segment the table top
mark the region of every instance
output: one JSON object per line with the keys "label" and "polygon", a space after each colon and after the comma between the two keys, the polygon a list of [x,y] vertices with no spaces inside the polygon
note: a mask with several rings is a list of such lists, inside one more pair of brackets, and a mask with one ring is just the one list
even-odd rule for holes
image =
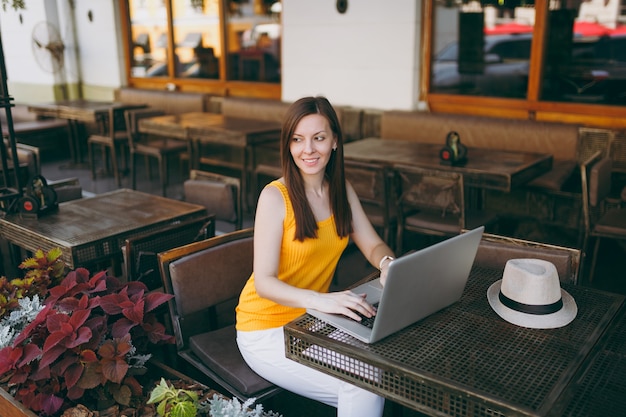
{"label": "table top", "polygon": [[72,268],[85,265],[120,253],[124,239],[180,221],[205,215],[207,210],[202,206],[127,189],[120,189],[114,191],[60,204],[58,211],[44,215],[39,218],[27,218],[14,213],[0,219],[0,234],[11,242],[25,249],[33,251],[41,249],[46,251],[58,247],[63,250],[63,260]]}
{"label": "table top", "polygon": [[603,333],[617,325],[616,316],[624,301],[624,296],[572,285],[561,284],[574,298],[578,307],[578,315],[570,325],[557,329],[542,330],[519,327],[502,320],[490,307],[486,295],[489,285],[501,277],[502,271],[474,266],[462,300],[375,344],[368,345],[307,314],[285,326],[287,357],[365,388],[419,411],[430,415],[477,416],[535,416],[562,415],[574,396],[580,376],[592,362]]}
{"label": "table top", "polygon": [[536,177],[550,170],[552,165],[552,156],[548,154],[522,152],[475,148],[469,148],[467,154],[467,161],[464,165],[452,166],[442,164],[439,157],[439,152],[443,145],[427,144],[409,141],[374,138],[367,138],[351,142],[344,145],[344,157],[348,159],[390,166],[401,165],[411,165],[425,168],[442,169],[463,173],[465,185],[481,188],[509,191],[515,187],[526,183]]}
{"label": "table top", "polygon": [[176,115],[169,115],[146,118],[139,121],[139,128],[141,132],[159,135],[165,135],[176,138],[189,139],[239,146],[245,146],[255,143],[267,141],[268,137],[263,134],[274,134],[273,138],[277,140],[281,128],[280,123],[262,120],[235,118],[213,113],[203,112],[192,112]]}
{"label": "table top", "polygon": [[626,305],[621,310],[619,315],[603,337],[603,343],[599,344],[598,352],[591,361],[587,361],[588,366],[580,372],[581,377],[577,377],[575,387],[571,394],[572,399],[569,403],[564,414],[568,416],[584,417],[593,416],[622,416],[626,407],[626,355]]}
{"label": "table top", "polygon": [[108,113],[111,108],[115,109],[120,108],[134,108],[145,107],[145,105],[138,105],[120,102],[113,102],[79,99],[61,100],[49,103],[44,103],[32,104],[28,106],[29,111],[45,116],[87,122],[91,122],[96,121],[98,116]]}

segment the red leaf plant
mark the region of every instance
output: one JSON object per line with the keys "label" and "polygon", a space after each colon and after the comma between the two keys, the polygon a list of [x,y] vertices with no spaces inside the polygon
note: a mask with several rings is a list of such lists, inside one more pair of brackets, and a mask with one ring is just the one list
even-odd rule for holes
{"label": "red leaf plant", "polygon": [[24,277],[9,280],[5,277],[0,277],[0,318],[4,317],[7,313],[14,309],[18,306],[18,300],[25,297],[31,297],[35,295],[42,297],[46,294],[49,287],[53,285],[57,285],[62,279],[65,274],[66,264],[60,259],[62,254],[61,250],[57,248],[46,252],[39,250],[34,253],[33,257],[25,259],[19,266],[20,269],[26,270]]}
{"label": "red leaf plant", "polygon": [[82,267],[70,272],[57,286],[50,288],[44,302],[45,306],[17,337],[12,345],[0,350],[0,380],[6,382],[16,399],[32,410],[43,415],[57,415],[80,400],[83,404],[90,399],[95,405],[103,408],[116,404],[129,406],[135,397],[137,401],[141,395],[141,386],[135,376],[145,370],[144,364],[150,344],[173,343],[173,337],[166,334],[164,326],[156,318],[154,310],[172,297],[162,293],[147,293],[147,287],[141,282],[123,283],[103,272],[90,276],[90,272]]}

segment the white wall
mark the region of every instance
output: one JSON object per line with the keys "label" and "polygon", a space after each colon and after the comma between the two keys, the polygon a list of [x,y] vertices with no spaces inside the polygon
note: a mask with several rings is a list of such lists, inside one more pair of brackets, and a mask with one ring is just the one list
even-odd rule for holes
{"label": "white wall", "polygon": [[[112,99],[113,89],[123,84],[123,52],[118,37],[117,0],[107,0],[72,1],[75,5],[73,16],[69,0],[26,0],[26,10],[15,11],[9,7],[6,11],[0,10],[0,27],[7,70],[9,94],[14,98],[16,103],[26,103],[51,101],[63,97],[55,96],[55,86],[83,82],[83,97],[88,98]],[[38,64],[33,53],[32,40],[33,29],[39,22],[51,22],[59,31],[65,46],[65,64],[62,71],[54,74],[43,70]],[[93,22],[88,21],[87,14],[90,9],[93,15]],[[21,14],[22,18],[21,24],[19,18]],[[74,38],[74,24],[76,31]]]}
{"label": "white wall", "polygon": [[[32,36],[33,28],[40,22],[47,20],[46,5],[54,8],[56,5],[54,1],[47,0],[28,5],[29,10],[15,11],[9,6],[6,11],[0,9],[0,25],[9,93],[17,102],[21,101],[19,96],[16,92],[22,84],[25,89],[30,89],[35,95],[34,99],[48,100],[53,98],[51,86],[55,83],[55,74],[43,70],[37,63],[34,57],[32,46]],[[48,14],[54,12],[48,10]],[[23,20],[20,22],[20,15]]]}
{"label": "white wall", "polygon": [[[95,98],[96,90],[108,91],[112,100],[112,90],[124,84],[125,80],[123,70],[124,52],[121,40],[121,33],[120,24],[117,12],[117,0],[100,0],[78,1],[74,0],[75,6],[75,15],[76,31],[78,39],[80,63],[83,83],[85,87],[85,98]],[[94,21],[89,21],[88,14],[90,10]]]}
{"label": "white wall", "polygon": [[306,95],[325,95],[333,104],[385,109],[417,109],[419,77],[419,54],[420,2],[412,0],[349,0],[346,14],[337,13],[335,0],[288,0],[283,2],[282,22],[283,26],[282,55],[282,99],[289,102]]}

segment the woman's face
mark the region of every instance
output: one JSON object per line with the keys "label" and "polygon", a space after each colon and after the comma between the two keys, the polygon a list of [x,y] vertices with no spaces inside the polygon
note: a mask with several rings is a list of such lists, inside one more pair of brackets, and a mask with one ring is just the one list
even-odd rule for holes
{"label": "woman's face", "polygon": [[304,117],[300,120],[295,129],[289,145],[291,155],[296,165],[303,175],[314,175],[324,173],[325,168],[336,145],[336,140],[332,131],[326,118],[318,114],[312,114]]}

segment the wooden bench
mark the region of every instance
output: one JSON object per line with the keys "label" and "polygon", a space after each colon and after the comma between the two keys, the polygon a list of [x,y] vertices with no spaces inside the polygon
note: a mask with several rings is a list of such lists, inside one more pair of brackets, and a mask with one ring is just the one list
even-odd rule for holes
{"label": "wooden bench", "polygon": [[[225,115],[233,117],[269,121],[282,122],[285,113],[291,102],[270,99],[256,98],[228,97],[213,97],[211,100],[213,108]],[[362,138],[361,129],[362,110],[354,107],[344,106],[334,106],[342,128],[345,142]]]}
{"label": "wooden bench", "polygon": [[580,127],[576,125],[525,120],[515,120],[492,117],[448,114],[413,111],[390,110],[382,112],[380,123],[380,137],[384,139],[394,139],[407,140],[444,145],[449,131],[456,131],[460,136],[462,143],[471,148],[487,148],[552,154],[554,159],[551,171],[533,180],[524,186],[510,193],[486,192],[485,201],[486,205],[507,217],[519,220],[526,219],[553,224],[558,227],[577,228],[579,223],[580,195],[571,191],[570,186],[577,176],[576,169],[580,143],[579,135]]}
{"label": "wooden bench", "polygon": [[115,100],[118,101],[131,104],[145,104],[156,110],[160,110],[168,114],[178,114],[192,112],[208,112],[210,107],[210,101],[211,95],[206,93],[159,90],[142,89],[130,87],[122,87],[115,90]]}
{"label": "wooden bench", "polygon": [[[282,122],[284,115],[291,103],[274,99],[229,97],[211,97],[212,107],[218,112],[231,117],[278,122]],[[276,140],[257,146],[255,158],[256,163],[253,182],[258,184],[252,187],[258,189],[265,184],[267,179],[281,177],[280,160],[280,150],[277,136]],[[362,110],[357,108],[344,106],[334,106],[342,128],[345,142],[362,139]]]}
{"label": "wooden bench", "polygon": [[398,139],[445,145],[446,135],[451,131],[455,131],[460,135],[462,143],[469,147],[543,153],[551,154],[554,159],[552,170],[535,181],[530,185],[556,191],[561,189],[573,172],[576,165],[579,127],[575,125],[524,120],[514,120],[491,117],[445,114],[437,114],[415,111],[384,111],[381,120],[381,139]]}

